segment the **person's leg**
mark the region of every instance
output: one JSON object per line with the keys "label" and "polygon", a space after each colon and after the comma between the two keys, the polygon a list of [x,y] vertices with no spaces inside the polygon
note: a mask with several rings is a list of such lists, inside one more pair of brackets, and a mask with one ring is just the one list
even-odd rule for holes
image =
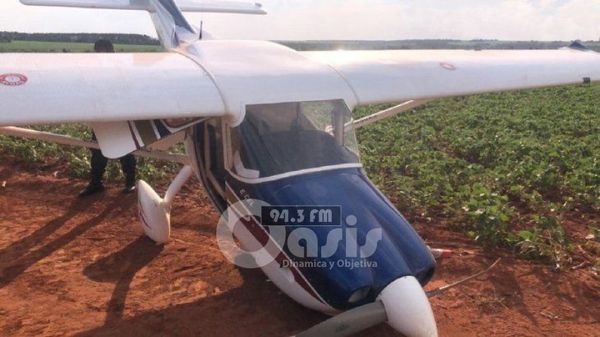
{"label": "person's leg", "polygon": [[103,184],[103,177],[108,163],[108,159],[102,154],[100,150],[92,149],[91,164],[91,183],[98,186]]}
{"label": "person's leg", "polygon": [[[100,192],[104,190],[103,181],[103,177],[108,163],[108,159],[103,155],[101,151],[96,149],[91,149],[91,159],[90,182],[86,188],[80,192],[79,196],[83,197],[91,195]],[[96,140],[95,134],[92,133],[92,140]]]}
{"label": "person's leg", "polygon": [[135,190],[136,178],[136,164],[137,164],[135,156],[130,154],[120,158],[122,170],[125,176],[125,187],[123,191],[125,193],[130,193]]}

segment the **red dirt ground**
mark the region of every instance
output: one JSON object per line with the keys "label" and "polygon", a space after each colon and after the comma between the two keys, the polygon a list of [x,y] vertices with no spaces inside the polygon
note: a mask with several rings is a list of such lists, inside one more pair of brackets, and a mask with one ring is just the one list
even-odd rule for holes
{"label": "red dirt ground", "polygon": [[[23,171],[15,164],[2,163],[0,167],[0,336],[289,336],[323,320],[325,316],[303,308],[277,290],[260,271],[240,270],[229,264],[217,248],[214,231],[218,216],[197,186],[190,187],[177,198],[173,212],[173,240],[162,248],[141,235],[136,214],[135,195],[123,196],[115,186],[102,195],[83,200],[74,197],[86,182],[58,177],[46,172]],[[503,257],[501,264],[490,274],[432,300],[441,336],[600,336],[600,282],[590,269],[555,273],[545,266],[513,258],[509,252],[485,253],[462,236],[430,225],[416,224],[417,228],[427,240],[440,246],[460,247],[457,255],[440,262],[439,270],[430,287],[440,286],[483,269],[499,256]],[[365,332],[361,336],[398,336],[384,325]]]}

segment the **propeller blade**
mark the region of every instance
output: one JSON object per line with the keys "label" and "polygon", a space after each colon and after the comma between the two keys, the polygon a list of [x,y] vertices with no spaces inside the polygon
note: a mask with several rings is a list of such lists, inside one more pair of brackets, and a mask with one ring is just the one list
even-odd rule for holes
{"label": "propeller blade", "polygon": [[387,319],[385,308],[382,302],[376,300],[376,302],[361,306],[345,312],[331,318],[295,336],[296,337],[320,337],[324,336],[333,337],[342,337],[352,335],[376,325],[385,322]]}

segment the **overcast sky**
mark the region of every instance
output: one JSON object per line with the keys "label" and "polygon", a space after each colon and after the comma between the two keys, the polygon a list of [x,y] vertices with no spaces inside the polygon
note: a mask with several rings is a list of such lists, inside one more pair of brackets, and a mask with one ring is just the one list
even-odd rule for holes
{"label": "overcast sky", "polygon": [[[600,40],[600,0],[265,0],[261,2],[270,15],[256,16],[213,14],[191,14],[187,16],[195,26],[203,19],[205,29],[220,38],[299,40],[304,39],[395,39],[428,38],[530,40]],[[145,12],[37,7],[22,6],[18,0],[0,0],[0,30],[31,32],[100,32],[139,33],[155,36],[151,21]]]}

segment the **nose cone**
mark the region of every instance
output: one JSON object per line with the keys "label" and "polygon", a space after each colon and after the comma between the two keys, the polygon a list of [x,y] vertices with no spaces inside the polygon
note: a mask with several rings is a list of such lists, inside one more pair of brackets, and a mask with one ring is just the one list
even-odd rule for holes
{"label": "nose cone", "polygon": [[407,276],[394,281],[381,292],[378,299],[384,304],[388,324],[397,331],[403,334],[407,337],[438,337],[436,322],[428,299],[422,287],[417,279],[411,276]]}

